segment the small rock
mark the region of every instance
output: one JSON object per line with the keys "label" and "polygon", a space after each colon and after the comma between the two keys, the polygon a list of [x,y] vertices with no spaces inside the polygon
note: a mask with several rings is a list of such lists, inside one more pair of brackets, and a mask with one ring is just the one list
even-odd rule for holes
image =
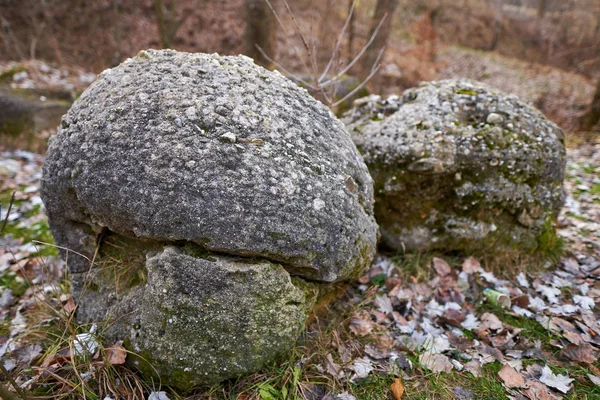
{"label": "small rock", "polygon": [[499,124],[503,122],[504,120],[504,118],[500,115],[496,113],[491,113],[487,116],[486,121],[487,123],[492,124]]}
{"label": "small rock", "polygon": [[231,143],[235,143],[237,139],[235,134],[232,133],[232,132],[228,132],[220,136],[220,139],[223,141]]}

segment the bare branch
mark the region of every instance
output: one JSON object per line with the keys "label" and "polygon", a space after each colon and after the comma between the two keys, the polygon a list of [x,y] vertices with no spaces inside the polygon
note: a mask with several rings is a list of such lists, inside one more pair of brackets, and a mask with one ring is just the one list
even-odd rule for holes
{"label": "bare branch", "polygon": [[[290,35],[285,25],[282,21],[269,0],[264,0],[267,4],[275,16],[278,22],[278,23],[288,38],[290,37]],[[294,49],[298,58],[302,63],[307,71],[310,70],[303,57],[302,57],[298,48],[294,43],[293,45]],[[271,62],[275,64],[272,60]]]}
{"label": "bare branch", "polygon": [[386,48],[382,48],[379,53],[377,59],[372,68],[370,73],[360,84],[344,97],[332,105],[335,107],[342,103],[349,98],[359,91],[368,81],[376,75],[380,68],[379,62]]}
{"label": "bare branch", "polygon": [[256,44],[255,45],[256,47],[263,57],[265,57],[269,62],[273,63],[276,67],[282,71],[288,76],[293,78],[304,85],[308,88],[312,90],[318,90],[318,88],[308,82],[293,74],[280,64],[271,58],[265,53],[261,47]]}
{"label": "bare branch", "polygon": [[296,17],[292,11],[287,0],[283,0],[285,6],[287,10],[291,16],[293,22],[302,40],[304,46],[310,59],[312,64],[313,69],[312,73],[316,75],[316,66],[313,61],[312,56],[311,48],[308,43],[308,41],[301,28],[296,18]]}
{"label": "bare branch", "polygon": [[385,14],[376,28],[368,42],[364,45],[360,52],[355,57],[344,69],[335,76],[322,84],[323,87],[330,85],[338,79],[348,71],[362,56],[373,41],[381,28],[387,17],[387,14]]}
{"label": "bare branch", "polygon": [[319,78],[317,82],[321,82],[327,74],[332,65],[337,53],[339,52],[340,45],[343,38],[345,32],[353,15],[355,7],[355,1],[353,1],[350,9],[349,14],[339,35],[338,36],[333,52],[325,69]]}

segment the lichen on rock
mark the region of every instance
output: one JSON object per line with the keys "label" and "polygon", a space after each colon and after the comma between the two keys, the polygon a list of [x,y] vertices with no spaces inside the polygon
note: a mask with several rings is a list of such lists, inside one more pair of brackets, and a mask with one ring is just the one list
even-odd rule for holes
{"label": "lichen on rock", "polygon": [[136,353],[152,355],[152,363],[161,375],[179,387],[215,382],[253,371],[294,343],[314,302],[318,286],[360,275],[373,260],[378,233],[373,214],[373,186],[368,170],[341,122],[325,107],[280,74],[257,67],[249,58],[148,50],[105,72],[83,93],[63,119],[59,132],[49,143],[42,184],[42,194],[57,245],[76,251],[68,253],[75,297],[82,295],[77,316],[79,322],[111,320],[108,338],[125,340]]}
{"label": "lichen on rock", "polygon": [[356,100],[354,109],[345,114],[343,118],[375,181],[375,214],[380,225],[383,243],[394,250],[441,250],[499,251],[508,248],[526,252],[534,251],[540,247],[539,238],[548,233],[548,222],[556,216],[564,201],[563,183],[565,166],[565,152],[563,131],[534,108],[509,95],[477,82],[464,80],[447,80],[427,83],[383,100],[378,95]]}

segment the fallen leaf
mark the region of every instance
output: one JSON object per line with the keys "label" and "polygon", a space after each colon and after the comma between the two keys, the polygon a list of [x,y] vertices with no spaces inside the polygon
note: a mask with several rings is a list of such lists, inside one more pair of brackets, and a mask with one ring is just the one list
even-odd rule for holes
{"label": "fallen leaf", "polygon": [[562,374],[555,375],[547,365],[543,368],[541,377],[539,379],[541,382],[564,393],[566,393],[572,388],[571,383],[574,379],[568,377],[568,375],[560,375]]}
{"label": "fallen leaf", "polygon": [[516,278],[519,285],[525,288],[529,288],[529,283],[524,273],[522,272],[518,274]]}
{"label": "fallen leaf", "polygon": [[166,393],[166,392],[163,391],[155,392],[154,391],[149,394],[148,400],[169,400],[169,398]]}
{"label": "fallen leaf", "polygon": [[351,378],[351,382],[352,381],[357,378],[361,379],[367,377],[368,375],[374,368],[370,360],[366,358],[357,358],[354,362],[350,367],[356,374]]}
{"label": "fallen leaf", "polygon": [[565,331],[564,330],[563,335],[570,343],[575,345],[579,345],[584,343],[583,339],[579,333],[570,331]]}
{"label": "fallen leaf", "polygon": [[587,374],[588,377],[595,385],[600,386],[600,377],[591,374]]}
{"label": "fallen leaf", "polygon": [[41,354],[42,350],[41,346],[37,344],[33,344],[19,348],[14,352],[14,356],[16,356],[17,362],[27,365],[31,364],[37,357]]}
{"label": "fallen leaf", "polygon": [[573,302],[578,305],[582,308],[586,310],[591,310],[595,307],[595,303],[593,299],[589,297],[585,296],[582,296],[576,295],[574,296],[573,297]]}
{"label": "fallen leaf", "polygon": [[350,331],[356,335],[361,337],[367,335],[371,332],[375,325],[375,323],[367,316],[354,316],[351,320],[349,327]]}
{"label": "fallen leaf", "polygon": [[508,364],[504,364],[502,368],[498,373],[498,375],[502,380],[506,386],[511,387],[515,387],[519,388],[524,386],[525,380],[521,374],[519,373],[512,367]]}
{"label": "fallen leaf", "polygon": [[390,351],[386,348],[385,347],[372,344],[367,344],[365,347],[365,353],[370,357],[376,360],[387,359],[390,355]]}
{"label": "fallen leaf", "polygon": [[531,380],[527,380],[523,390],[522,394],[526,396],[531,400],[558,400],[559,398],[550,392],[546,386],[542,383],[537,381]]}
{"label": "fallen leaf", "polygon": [[471,400],[475,399],[474,393],[470,390],[460,386],[458,386],[454,388],[452,392],[453,392],[455,400]]}
{"label": "fallen leaf", "polygon": [[574,361],[591,364],[595,362],[598,358],[598,354],[594,347],[588,343],[585,343],[578,345],[570,343],[561,350],[561,355],[562,355]]}
{"label": "fallen leaf", "polygon": [[469,274],[473,274],[480,271],[481,267],[480,262],[476,259],[472,257],[469,257],[464,261],[462,265],[462,269],[465,273]]}
{"label": "fallen leaf", "polygon": [[600,368],[595,367],[593,364],[591,364],[587,366],[592,372],[595,375],[599,377],[600,377]]}
{"label": "fallen leaf", "polygon": [[71,361],[71,356],[69,347],[66,347],[53,354],[45,359],[42,365],[43,368],[46,368],[55,364],[63,364]]}
{"label": "fallen leaf", "polygon": [[69,315],[75,311],[76,307],[76,305],[72,296],[73,295],[67,294],[69,295],[65,294],[60,296],[59,300],[61,301],[62,306],[62,310],[68,315]]}
{"label": "fallen leaf", "polygon": [[126,359],[127,353],[125,348],[120,345],[117,344],[113,345],[109,345],[105,347],[106,356],[106,360],[112,365],[119,365],[124,364]]}
{"label": "fallen leaf", "polygon": [[559,303],[559,299],[557,298],[561,293],[562,292],[558,289],[553,287],[541,285],[539,285],[536,290],[548,299],[549,302],[553,304]]}
{"label": "fallen leaf", "polygon": [[503,329],[503,324],[498,317],[494,314],[487,312],[480,317],[480,323],[479,330],[491,330],[495,331]]}
{"label": "fallen leaf", "polygon": [[438,275],[442,277],[448,275],[452,273],[452,269],[450,265],[444,260],[440,258],[434,257],[433,260],[433,265],[435,270],[437,274]]}
{"label": "fallen leaf", "polygon": [[391,390],[393,394],[395,400],[401,400],[402,397],[405,391],[405,388],[400,378],[396,378],[392,384],[391,386]]}
{"label": "fallen leaf", "polygon": [[528,308],[529,304],[529,296],[526,294],[521,294],[523,295],[518,295],[511,298],[511,303],[519,307],[524,308]]}
{"label": "fallen leaf", "polygon": [[466,317],[465,321],[461,322],[461,327],[468,330],[478,329],[480,325],[479,320],[478,322],[477,317],[472,314],[468,314]]}
{"label": "fallen leaf", "polygon": [[447,357],[441,354],[436,354],[429,352],[425,352],[418,358],[421,365],[427,368],[433,372],[438,372],[450,373],[454,367]]}
{"label": "fallen leaf", "polygon": [[449,325],[457,327],[460,327],[462,322],[464,322],[466,318],[465,315],[458,310],[452,309],[451,308],[446,310],[444,314],[437,320],[438,324]]}
{"label": "fallen leaf", "polygon": [[378,306],[380,311],[385,314],[390,314],[394,311],[391,303],[391,299],[387,296],[376,296],[375,300]]}

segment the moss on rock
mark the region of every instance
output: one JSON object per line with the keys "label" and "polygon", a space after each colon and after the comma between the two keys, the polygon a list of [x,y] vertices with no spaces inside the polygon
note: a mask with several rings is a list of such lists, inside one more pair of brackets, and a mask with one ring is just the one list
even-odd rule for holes
{"label": "moss on rock", "polygon": [[425,251],[434,249],[497,252],[510,248],[527,253],[541,250],[540,241],[549,242],[544,238],[554,232],[552,217],[557,214],[564,201],[563,183],[565,164],[564,136],[561,130],[532,107],[521,102],[516,98],[479,83],[465,80],[448,80],[424,84],[418,88],[408,90],[401,96],[392,96],[384,100],[375,95],[358,101],[355,109],[345,115],[344,120],[367,164],[374,180],[375,214],[381,230],[383,243],[392,249]]}

